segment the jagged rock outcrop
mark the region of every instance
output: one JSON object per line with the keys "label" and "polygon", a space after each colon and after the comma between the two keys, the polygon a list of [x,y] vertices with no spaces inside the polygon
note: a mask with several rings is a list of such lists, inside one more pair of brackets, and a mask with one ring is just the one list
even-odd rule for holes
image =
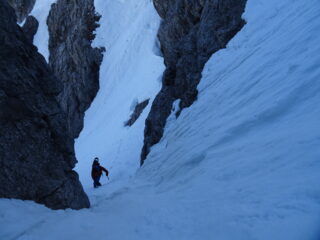
{"label": "jagged rock outcrop", "polygon": [[22,28],[23,32],[24,30],[25,35],[32,44],[33,42],[33,40],[36,33],[38,29],[39,25],[39,23],[36,18],[32,16],[28,16]]}
{"label": "jagged rock outcrop", "polygon": [[138,119],[143,111],[147,106],[149,104],[149,100],[151,99],[147,99],[142,102],[137,104],[134,109],[133,113],[131,115],[129,120],[125,122],[124,126],[132,126]]}
{"label": "jagged rock outcrop", "polygon": [[173,102],[178,99],[180,100],[178,116],[183,108],[189,107],[196,99],[198,93],[196,88],[201,78],[201,73],[205,64],[212,54],[225,47],[229,41],[243,26],[245,22],[241,17],[247,0],[153,0],[154,5],[162,19],[158,35],[166,67],[163,77],[162,84],[162,88],[153,102],[151,110],[146,120],[144,136],[144,144],[141,155],[141,163],[142,165],[152,145],[158,143],[162,136],[167,117],[170,115]]}
{"label": "jagged rock outcrop", "polygon": [[[17,21],[20,23],[23,22],[32,10],[36,1],[37,0],[7,0],[9,3],[14,9],[17,17]],[[41,1],[43,0],[39,0]]]}
{"label": "jagged rock outcrop", "polygon": [[0,132],[0,197],[33,200],[54,209],[69,208],[79,209],[91,205],[79,181],[77,173],[73,171],[76,161],[74,151],[74,138],[67,133],[67,117],[57,100],[57,96],[61,93],[63,86],[50,70],[45,60],[24,34],[23,30],[17,25],[14,11],[6,1],[0,1]]}
{"label": "jagged rock outcrop", "polygon": [[75,1],[63,0],[58,0],[51,8],[47,21],[49,32],[49,50],[50,52],[49,63],[55,75],[63,84],[63,90],[58,97],[59,101],[68,117],[68,132],[76,139],[83,127],[83,123],[84,113],[90,105],[96,95],[99,88],[99,70],[103,55],[102,54],[103,49],[95,48],[91,48],[91,43],[95,36],[93,32],[98,26],[97,22],[101,17],[95,13],[94,0],[79,0]]}

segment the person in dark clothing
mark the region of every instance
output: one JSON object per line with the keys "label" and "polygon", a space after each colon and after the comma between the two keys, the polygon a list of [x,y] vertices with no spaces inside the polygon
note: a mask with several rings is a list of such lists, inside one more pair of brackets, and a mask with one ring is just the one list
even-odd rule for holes
{"label": "person in dark clothing", "polygon": [[95,189],[96,188],[100,186],[101,186],[100,179],[103,172],[103,170],[106,174],[107,177],[109,175],[108,170],[101,166],[100,167],[99,159],[96,157],[93,162],[92,167],[91,175],[94,182],[93,184]]}

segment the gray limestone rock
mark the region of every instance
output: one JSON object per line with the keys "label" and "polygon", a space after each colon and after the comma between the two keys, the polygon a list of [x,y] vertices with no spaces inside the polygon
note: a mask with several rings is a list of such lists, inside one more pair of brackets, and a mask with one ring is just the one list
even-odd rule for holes
{"label": "gray limestone rock", "polygon": [[140,116],[143,111],[147,106],[149,104],[149,100],[151,99],[147,99],[143,101],[144,102],[139,103],[136,105],[134,110],[130,117],[131,118],[127,121],[126,121],[124,125],[127,126],[132,126],[137,120]]}
{"label": "gray limestone rock", "polygon": [[74,138],[78,137],[83,127],[83,123],[84,113],[90,105],[96,95],[99,88],[99,70],[103,55],[102,54],[103,49],[95,48],[91,48],[91,42],[95,37],[94,30],[100,25],[96,23],[101,18],[95,11],[93,0],[79,0],[75,1],[63,0],[58,0],[51,8],[47,21],[49,32],[49,52],[50,50],[49,64],[55,75],[63,84],[63,90],[58,97],[60,103],[68,118],[68,131]]}
{"label": "gray limestone rock", "polygon": [[177,117],[183,108],[189,107],[197,98],[197,86],[201,78],[201,73],[205,64],[212,54],[225,47],[231,38],[242,28],[245,23],[241,16],[245,8],[246,0],[154,0],[154,5],[162,19],[162,22],[158,34],[164,58],[166,69],[163,75],[162,84],[162,88],[152,104],[151,110],[146,120],[144,136],[144,144],[141,155],[141,165],[150,151],[151,146],[159,142],[162,136],[167,117],[170,115],[173,102],[180,98],[180,110],[177,114]]}
{"label": "gray limestone rock", "polygon": [[63,84],[59,79],[55,78],[45,60],[24,34],[23,30],[17,25],[14,10],[4,1],[0,1],[0,8],[0,130],[0,197],[33,200],[54,209],[60,209],[69,208],[78,209],[91,206],[89,201],[79,181],[77,173],[72,170],[76,162],[74,150],[74,138],[67,132],[67,117],[56,98],[63,89]]}
{"label": "gray limestone rock", "polygon": [[[23,22],[32,10],[36,1],[37,0],[7,0],[9,3],[14,9],[17,17],[17,21],[20,23]],[[44,1],[42,0],[41,0],[39,1]]]}

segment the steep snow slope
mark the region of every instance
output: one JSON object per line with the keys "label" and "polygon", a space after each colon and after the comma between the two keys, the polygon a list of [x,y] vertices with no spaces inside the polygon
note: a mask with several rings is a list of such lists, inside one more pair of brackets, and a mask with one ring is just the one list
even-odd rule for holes
{"label": "steep snow slope", "polygon": [[[95,156],[100,157],[102,165],[111,168],[112,178],[120,174],[124,177],[132,174],[139,168],[140,154],[143,142],[144,121],[149,111],[152,100],[161,87],[159,80],[164,69],[163,60],[158,54],[156,35],[159,26],[160,20],[150,1],[146,0],[141,1],[131,0],[121,1],[107,0],[96,0],[95,5],[98,12],[102,15],[100,27],[97,31],[97,38],[93,44],[106,47],[106,51],[100,72],[100,91],[85,116],[84,128],[76,144],[77,157],[79,161],[77,170],[81,173],[80,177],[84,185],[91,184],[90,179],[91,164]],[[138,120],[132,127],[124,127],[124,123],[128,120],[136,103],[150,98],[150,103]]]}
{"label": "steep snow slope", "polygon": [[319,219],[320,215],[320,191],[318,184],[320,177],[320,129],[318,125],[320,118],[320,110],[318,106],[320,99],[320,57],[317,53],[320,49],[317,43],[320,39],[320,31],[319,4],[315,1],[249,1],[245,15],[248,24],[232,41],[227,48],[214,55],[207,64],[199,87],[200,95],[199,100],[189,109],[181,114],[180,118],[169,126],[161,143],[153,149],[144,168],[140,172],[148,182],[154,182],[157,191],[176,196],[171,200],[181,199],[183,205],[190,207],[184,217],[191,217],[198,220],[193,224],[194,236],[201,232],[208,232],[198,239],[207,239],[211,236],[220,239],[320,239]]}
{"label": "steep snow slope", "polygon": [[[121,130],[120,125],[116,125],[107,132],[108,120],[116,124],[129,114],[129,99],[124,112],[120,111],[127,93],[131,83],[126,82],[124,92],[117,90],[117,82],[111,82],[111,78],[103,75],[100,94],[87,115],[84,131],[77,143],[78,154],[80,161],[78,169],[92,202],[92,209],[77,211],[51,211],[33,203],[14,200],[0,200],[0,239],[169,239],[217,239],[224,240],[235,239],[254,240],[286,239],[295,240],[316,240],[320,238],[320,191],[319,187],[320,173],[320,131],[318,125],[320,118],[320,81],[319,31],[320,26],[319,5],[316,0],[303,1],[249,0],[244,17],[248,23],[229,44],[227,48],[214,55],[207,64],[199,88],[199,100],[181,114],[178,120],[171,116],[162,141],[152,149],[144,165],[130,181],[121,179],[124,174],[131,175],[136,166],[132,166],[125,173],[125,164],[129,164],[128,153],[122,153],[114,159],[113,146],[119,146],[119,140],[134,135],[130,129]],[[99,189],[93,190],[88,176],[90,160],[95,154],[100,156],[108,166],[112,166],[111,182]],[[122,64],[109,60],[114,65],[108,74],[118,78],[120,84],[126,71],[118,71]],[[153,44],[143,44],[139,40],[133,48],[151,52]],[[100,119],[96,120],[103,108],[110,108],[109,104],[115,107]],[[116,27],[110,38],[118,42],[126,31],[115,36]],[[130,71],[133,79],[141,70],[136,67],[137,71]],[[130,20],[118,22],[119,26],[126,26]],[[128,54],[122,58],[129,68]],[[136,97],[149,97],[152,93],[139,96],[136,91]],[[116,19],[121,18],[121,13],[114,13]],[[122,2],[114,1],[114,9]],[[129,151],[136,152],[136,144]],[[121,1],[127,4],[139,1]],[[148,63],[148,69],[154,66]],[[122,131],[118,135],[115,129]],[[125,9],[118,7],[119,12]],[[142,42],[144,34],[140,34]],[[139,19],[139,14],[133,19]]]}

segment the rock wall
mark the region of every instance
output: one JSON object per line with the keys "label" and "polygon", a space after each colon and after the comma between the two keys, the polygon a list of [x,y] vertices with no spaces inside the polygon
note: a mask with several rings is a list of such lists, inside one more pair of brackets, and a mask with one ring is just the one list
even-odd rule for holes
{"label": "rock wall", "polygon": [[175,100],[180,99],[180,110],[177,114],[177,117],[183,108],[189,107],[197,98],[197,86],[201,78],[201,73],[205,64],[212,54],[226,46],[230,39],[242,28],[245,23],[241,16],[244,11],[246,0],[153,0],[154,5],[162,19],[162,22],[158,34],[166,67],[162,81],[162,88],[153,102],[151,110],[146,120],[144,136],[144,144],[141,155],[141,163],[142,165],[152,145],[158,143],[162,136],[166,121],[171,112],[172,105]]}
{"label": "rock wall", "polygon": [[68,117],[68,131],[72,137],[77,138],[83,127],[83,123],[84,113],[90,105],[96,95],[99,88],[99,70],[103,55],[102,54],[103,49],[92,48],[91,43],[95,36],[93,32],[98,26],[97,22],[101,17],[95,13],[94,0],[79,0],[75,1],[63,0],[58,0],[51,8],[47,21],[49,32],[49,52],[50,50],[49,64],[55,75],[63,84],[63,91],[59,94],[58,98],[61,105]]}
{"label": "rock wall", "polygon": [[[14,9],[17,17],[17,21],[20,23],[23,22],[28,15],[32,10],[36,1],[37,0],[7,0],[9,3]],[[44,0],[39,0],[42,1]]]}
{"label": "rock wall", "polygon": [[57,99],[63,90],[63,85],[60,80],[56,78],[43,58],[25,35],[23,30],[17,25],[14,10],[4,1],[0,1],[0,132],[0,197],[33,200],[54,209],[68,208],[79,209],[91,205],[78,179],[77,173],[73,171],[76,161],[74,151],[74,140],[67,130],[67,117]]}
{"label": "rock wall", "polygon": [[36,33],[38,29],[39,25],[39,23],[36,18],[32,16],[28,16],[22,28],[26,37],[27,37],[31,44],[32,42],[33,44],[33,40]]}
{"label": "rock wall", "polygon": [[129,126],[129,127],[133,125],[138,119],[142,113],[145,108],[146,108],[149,103],[150,99],[147,99],[140,103],[137,103],[137,104],[134,109],[134,110],[129,119],[129,120],[124,123],[124,126]]}

